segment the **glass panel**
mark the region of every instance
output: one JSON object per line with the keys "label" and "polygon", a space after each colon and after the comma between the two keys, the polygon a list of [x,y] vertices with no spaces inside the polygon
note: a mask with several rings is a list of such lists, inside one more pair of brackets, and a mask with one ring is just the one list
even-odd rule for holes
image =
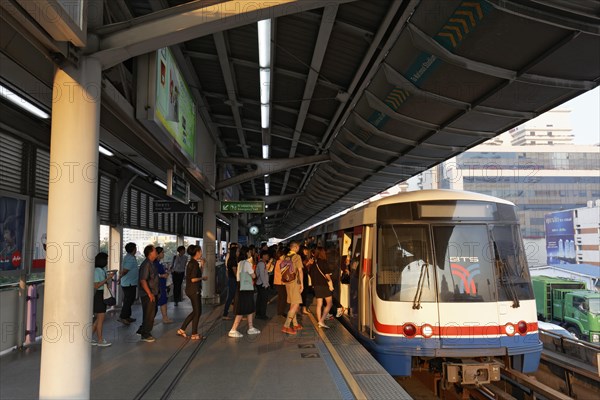
{"label": "glass panel", "polygon": [[416,304],[420,301],[426,302],[435,301],[435,287],[433,266],[431,262],[431,251],[429,243],[427,225],[380,225],[379,231],[377,285],[377,293],[381,299],[391,301],[410,301]]}
{"label": "glass panel", "polygon": [[444,226],[434,227],[434,234],[435,252],[437,264],[438,284],[440,291],[440,302],[485,302],[496,301],[494,269],[489,252],[489,243],[486,225],[461,225],[459,226]]}
{"label": "glass panel", "polygon": [[500,301],[512,300],[515,302],[519,299],[534,299],[526,256],[522,244],[522,240],[517,225],[496,225],[491,228],[491,233],[493,242],[494,256],[498,278],[499,298]]}

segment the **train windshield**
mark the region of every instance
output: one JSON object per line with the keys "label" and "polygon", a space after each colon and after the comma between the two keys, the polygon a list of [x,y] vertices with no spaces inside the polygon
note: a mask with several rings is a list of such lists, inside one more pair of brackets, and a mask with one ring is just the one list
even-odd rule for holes
{"label": "train windshield", "polygon": [[520,244],[522,243],[518,226],[514,224],[507,225],[495,225],[491,226],[490,230],[493,247],[492,251],[499,293],[498,297],[500,301],[504,301],[509,300],[513,301],[513,306],[518,306],[518,300],[534,299],[526,256],[523,248]]}
{"label": "train windshield", "polygon": [[497,301],[496,292],[496,281],[494,273],[494,266],[490,252],[487,225],[466,225],[443,226],[433,226],[437,271],[437,276],[441,302],[488,302]]}
{"label": "train windshield", "polygon": [[382,224],[379,228],[378,252],[379,256],[377,279],[377,294],[381,299],[390,301],[429,302],[435,301],[435,276],[431,258],[431,252],[427,225],[408,225]]}

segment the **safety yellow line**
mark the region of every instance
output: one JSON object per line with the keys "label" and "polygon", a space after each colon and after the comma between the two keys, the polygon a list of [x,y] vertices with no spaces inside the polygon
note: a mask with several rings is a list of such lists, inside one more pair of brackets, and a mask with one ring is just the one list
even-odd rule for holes
{"label": "safety yellow line", "polygon": [[[309,316],[312,323],[315,329],[319,335],[321,339],[325,344],[336,364],[341,373],[356,399],[361,400],[366,400],[367,396],[363,392],[358,383],[354,378],[352,374],[346,366],[344,362],[333,344],[329,340],[324,332],[318,327],[318,323],[315,318],[312,311]],[[335,321],[340,324],[342,323]]]}

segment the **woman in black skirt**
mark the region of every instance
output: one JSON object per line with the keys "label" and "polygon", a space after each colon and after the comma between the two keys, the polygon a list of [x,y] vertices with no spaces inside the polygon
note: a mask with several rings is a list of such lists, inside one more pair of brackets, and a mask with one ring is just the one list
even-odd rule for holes
{"label": "woman in black skirt", "polygon": [[254,295],[254,289],[251,280],[256,278],[252,265],[252,256],[249,251],[248,247],[244,246],[240,250],[238,260],[240,260],[237,267],[237,290],[234,302],[235,306],[235,318],[234,323],[228,335],[230,337],[239,338],[244,336],[237,329],[241,321],[243,316],[247,316],[249,330],[246,332],[250,335],[259,334],[261,331],[253,327],[253,313],[255,312]]}

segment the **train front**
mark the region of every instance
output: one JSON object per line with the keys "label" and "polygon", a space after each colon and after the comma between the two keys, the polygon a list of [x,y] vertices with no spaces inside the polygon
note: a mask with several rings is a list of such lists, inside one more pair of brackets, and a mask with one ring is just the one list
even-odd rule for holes
{"label": "train front", "polygon": [[[492,360],[496,357],[503,358],[512,368],[525,372],[534,372],[538,366],[542,348],[537,331],[537,316],[532,287],[514,205],[501,201],[497,202],[476,200],[442,200],[380,205],[377,212],[376,272],[372,281],[372,349],[379,362],[393,375],[408,376],[416,364],[443,373],[451,383],[453,378],[467,384],[499,379],[499,365]],[[477,382],[465,382],[465,376],[472,376]]]}

